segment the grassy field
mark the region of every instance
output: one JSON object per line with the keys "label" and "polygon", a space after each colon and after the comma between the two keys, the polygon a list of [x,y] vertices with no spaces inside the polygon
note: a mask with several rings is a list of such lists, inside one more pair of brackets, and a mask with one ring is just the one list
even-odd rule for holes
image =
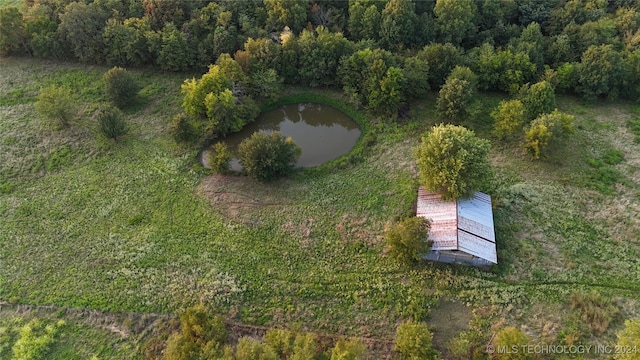
{"label": "grassy field", "polygon": [[[24,59],[0,59],[0,300],[16,304],[55,305],[79,312],[92,309],[141,317],[146,313],[167,314],[200,301],[222,310],[234,321],[256,325],[301,326],[307,330],[387,339],[392,337],[399,320],[409,318],[426,319],[434,328],[436,344],[442,352],[459,333],[481,322],[488,342],[493,328],[506,324],[522,326],[528,334],[543,343],[564,343],[568,333],[576,335],[579,343],[612,343],[625,318],[640,316],[637,299],[640,292],[640,147],[629,124],[638,118],[637,108],[627,103],[586,104],[569,97],[559,97],[559,109],[576,116],[577,132],[542,161],[533,161],[519,150],[517,143],[493,140],[492,159],[497,177],[492,188],[500,265],[490,271],[427,263],[406,270],[382,255],[384,227],[411,212],[417,187],[412,151],[422,132],[437,121],[433,111],[434,95],[414,107],[414,118],[399,124],[374,127],[375,139],[353,166],[342,163],[297,172],[292,178],[265,185],[244,177],[210,176],[196,164],[197,151],[177,147],[166,133],[172,116],[180,110],[180,85],[186,75],[165,74],[147,70],[133,71],[143,87],[140,101],[126,114],[133,131],[117,144],[98,138],[92,114],[102,100],[101,77],[107,68]],[[77,358],[90,354],[119,358],[140,356],[139,346],[146,333],[139,327],[123,336],[74,315],[57,314],[67,320],[67,341],[85,344],[64,349]],[[35,113],[33,104],[40,86],[61,83],[73,88],[80,103],[78,121],[68,129],[56,130]],[[615,305],[611,324],[604,332],[593,332],[570,305],[571,292],[588,293],[594,289]],[[487,115],[502,96],[481,95],[476,131],[484,137],[490,137]],[[0,326],[14,322],[15,310],[0,310]],[[124,343],[122,352],[103,353],[114,342]],[[339,93],[324,91],[321,96],[339,99]],[[453,321],[447,312],[463,314]],[[91,342],[104,337],[104,343]]]}

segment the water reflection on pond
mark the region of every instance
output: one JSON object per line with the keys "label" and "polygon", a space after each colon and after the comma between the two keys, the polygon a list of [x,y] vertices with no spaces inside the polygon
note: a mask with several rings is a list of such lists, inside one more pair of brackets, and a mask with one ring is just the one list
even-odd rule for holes
{"label": "water reflection on pond", "polygon": [[[280,131],[283,135],[291,137],[296,144],[301,147],[302,151],[296,165],[302,167],[313,167],[334,159],[349,152],[358,140],[361,132],[357,124],[345,114],[334,108],[326,105],[309,103],[301,103],[282,106],[276,109],[262,113],[254,122],[249,124],[238,133],[231,134],[223,140],[228,145],[231,152],[236,155],[239,143],[257,131],[269,133],[275,131]],[[231,166],[233,170],[240,170],[241,167],[237,159],[232,159]],[[202,157],[203,165],[207,166],[208,150],[204,150]]]}

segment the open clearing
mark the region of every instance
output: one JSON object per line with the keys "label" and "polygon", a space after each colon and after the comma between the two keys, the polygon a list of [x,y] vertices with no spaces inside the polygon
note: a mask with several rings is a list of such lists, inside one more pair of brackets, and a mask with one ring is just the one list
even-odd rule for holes
{"label": "open clearing", "polygon": [[[0,300],[15,303],[136,314],[152,313],[171,314],[184,307],[201,301],[221,309],[235,321],[253,325],[286,326],[297,324],[312,331],[386,339],[392,338],[397,323],[406,317],[427,318],[429,311],[466,308],[470,312],[459,318],[468,321],[474,308],[491,308],[480,315],[494,323],[524,324],[532,336],[558,340],[563,329],[577,329],[582,343],[612,343],[625,318],[637,315],[640,289],[640,148],[627,128],[628,120],[638,116],[631,103],[584,104],[572,98],[558,98],[558,109],[576,116],[577,130],[563,147],[554,149],[548,160],[533,162],[512,143],[493,140],[492,159],[496,174],[494,195],[499,265],[490,271],[428,263],[406,270],[382,255],[384,226],[411,213],[417,187],[412,149],[419,142],[419,134],[437,122],[428,99],[416,106],[414,118],[397,125],[383,125],[362,163],[343,168],[332,166],[300,171],[290,178],[264,186],[245,177],[211,176],[196,164],[197,151],[178,148],[167,134],[171,117],[180,110],[180,85],[185,75],[169,75],[148,70],[132,71],[143,86],[140,103],[126,115],[133,129],[121,142],[111,143],[97,138],[91,116],[101,99],[101,77],[107,68],[24,59],[0,59]],[[73,88],[82,103],[77,125],[57,131],[36,115],[32,104],[42,84],[64,84]],[[591,335],[568,308],[569,293],[596,290],[614,301],[619,313],[603,335]],[[92,343],[81,337],[103,338],[104,327],[69,316],[75,333],[56,353],[78,358],[105,351],[112,343]],[[431,320],[439,350],[446,351],[439,329],[451,337],[460,329],[440,313]],[[112,353],[119,357],[139,356],[137,345],[145,331],[125,329],[127,336],[112,341],[128,343],[128,353]],[[604,158],[612,149],[624,152],[623,162],[597,168],[586,160]],[[0,325],[10,323],[14,312],[0,311]],[[480,95],[485,103],[496,104],[496,95]],[[475,127],[481,136],[490,137],[486,126]],[[324,92],[324,96],[339,97],[338,93]]]}

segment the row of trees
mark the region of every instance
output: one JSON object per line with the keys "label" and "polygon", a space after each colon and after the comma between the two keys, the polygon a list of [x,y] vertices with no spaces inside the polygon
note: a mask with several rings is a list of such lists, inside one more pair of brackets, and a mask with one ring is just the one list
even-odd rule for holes
{"label": "row of trees", "polygon": [[[308,360],[362,360],[370,358],[368,346],[359,338],[341,339],[325,352],[326,344],[321,344],[316,334],[282,329],[269,329],[262,340],[249,337],[241,337],[235,346],[228,345],[229,333],[221,316],[212,316],[203,305],[196,305],[180,313],[180,330],[172,334],[166,342],[163,359],[171,360],[206,359],[235,360],[274,360],[285,359]],[[395,349],[401,359],[420,359],[425,360],[436,359],[438,354],[432,347],[432,333],[424,323],[405,322],[398,327],[395,342]],[[157,358],[158,354],[148,351],[147,358]]]}
{"label": "row of trees", "polygon": [[263,71],[273,70],[288,83],[301,83],[313,86],[342,86],[350,94],[357,90],[356,97],[363,105],[386,111],[419,96],[428,88],[439,89],[455,65],[468,66],[478,77],[478,89],[516,92],[523,84],[538,81],[547,68],[557,71],[559,90],[576,92],[588,98],[621,95],[636,98],[640,95],[640,13],[635,2],[598,2],[583,0],[533,2],[509,0],[489,0],[478,3],[470,0],[438,0],[433,3],[404,0],[377,1],[365,0],[309,2],[305,0],[201,1],[153,0],[116,2],[99,0],[88,3],[72,1],[44,1],[29,3],[23,12],[14,7],[0,9],[0,53],[29,53],[37,57],[73,58],[89,63],[104,63],[122,66],[156,65],[166,70],[204,69],[224,53],[234,54],[248,66],[260,65]]}

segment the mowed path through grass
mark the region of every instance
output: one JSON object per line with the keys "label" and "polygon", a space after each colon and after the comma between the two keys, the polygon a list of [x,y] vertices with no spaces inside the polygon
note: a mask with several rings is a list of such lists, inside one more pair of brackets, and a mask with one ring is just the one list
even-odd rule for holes
{"label": "mowed path through grass", "polygon": [[[90,115],[101,100],[100,79],[106,68],[20,59],[6,59],[0,62],[0,194],[0,299],[15,302],[122,311],[172,313],[185,306],[202,301],[221,308],[237,320],[253,324],[282,325],[301,323],[314,330],[364,336],[391,337],[400,318],[425,318],[440,296],[462,300],[472,306],[495,304],[509,321],[523,321],[523,314],[548,304],[567,309],[567,296],[573,291],[603,290],[629,317],[638,311],[630,300],[638,296],[640,277],[636,213],[619,210],[622,202],[637,208],[637,150],[632,141],[614,144],[613,139],[632,115],[629,104],[615,104],[619,117],[608,119],[611,107],[592,107],[564,98],[559,103],[562,110],[576,115],[578,130],[565,149],[556,149],[546,161],[533,162],[518,151],[516,144],[494,142],[492,157],[496,167],[495,212],[500,265],[492,271],[427,263],[405,270],[382,255],[384,226],[411,212],[417,186],[411,150],[419,141],[418,134],[437,122],[432,113],[403,125],[385,126],[363,162],[350,167],[302,171],[291,178],[265,185],[240,177],[206,176],[193,164],[197,152],[177,148],[166,132],[173,114],[180,111],[179,87],[185,75],[168,75],[146,70],[133,71],[143,86],[141,102],[126,113],[133,131],[118,144],[97,140]],[[71,84],[82,104],[77,126],[54,131],[32,109],[41,82]],[[612,166],[623,176],[613,183],[613,194],[602,194],[589,186],[600,174],[586,162],[588,157],[600,158],[612,146],[627,154],[624,162]],[[543,323],[525,321],[534,333],[542,331]],[[603,215],[617,208],[615,223]]]}

